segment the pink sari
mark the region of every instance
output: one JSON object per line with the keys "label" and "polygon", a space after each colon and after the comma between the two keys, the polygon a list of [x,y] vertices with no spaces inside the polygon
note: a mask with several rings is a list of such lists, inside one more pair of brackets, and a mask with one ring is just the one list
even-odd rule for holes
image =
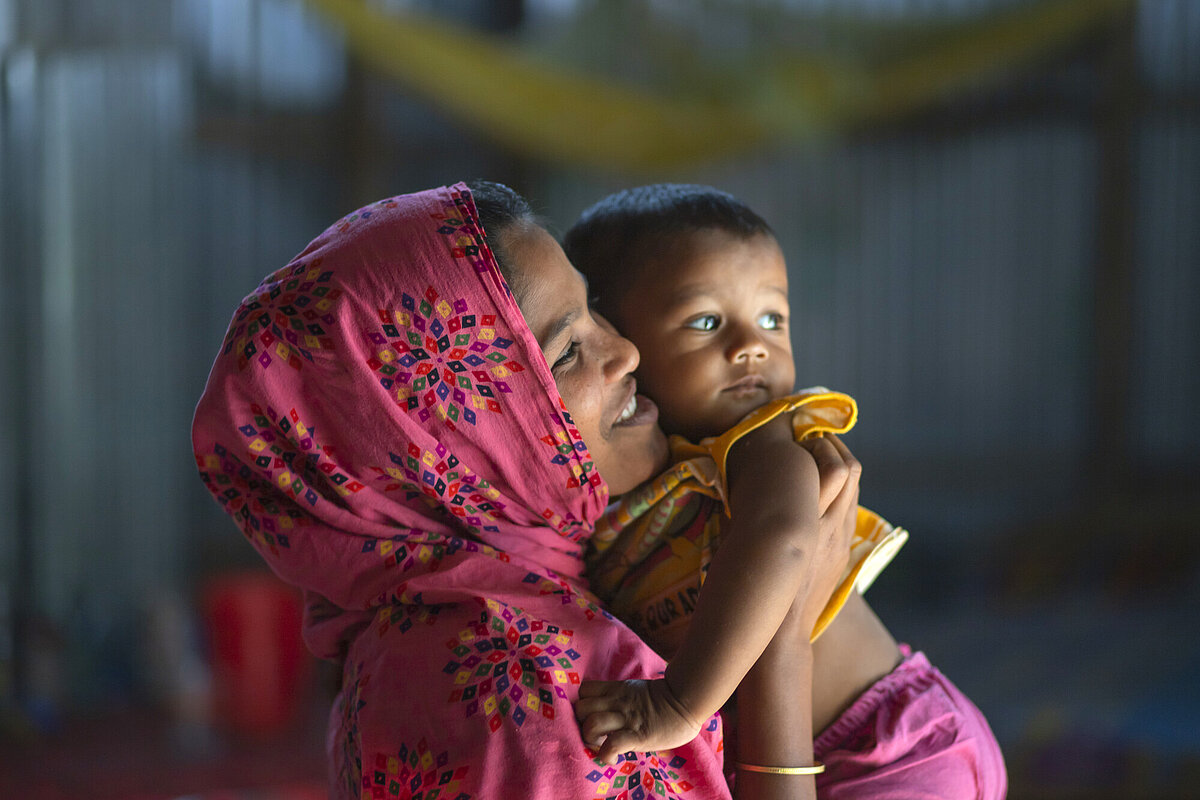
{"label": "pink sari", "polygon": [[716,716],[694,742],[670,752],[627,754],[614,768],[598,765],[583,744],[571,709],[582,677],[612,680],[659,675],[665,662],[598,604],[582,576],[582,553],[609,496],[569,415],[536,342],[495,265],[466,186],[460,185],[380,201],[346,216],[258,287],[237,309],[196,411],[192,440],[201,478],[278,576],[306,591],[305,640],[317,657],[344,660],[343,688],[329,722],[331,796],[342,798],[725,798],[721,728]]}

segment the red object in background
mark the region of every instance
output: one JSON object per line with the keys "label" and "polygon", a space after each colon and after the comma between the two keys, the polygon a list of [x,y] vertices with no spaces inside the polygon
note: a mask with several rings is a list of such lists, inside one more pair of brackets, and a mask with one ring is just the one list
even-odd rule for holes
{"label": "red object in background", "polygon": [[268,573],[239,573],[215,577],[206,583],[203,593],[203,608],[209,641],[213,683],[214,714],[217,722],[238,733],[264,735],[278,732],[293,722],[309,688],[312,662],[301,638],[302,602],[299,592]]}

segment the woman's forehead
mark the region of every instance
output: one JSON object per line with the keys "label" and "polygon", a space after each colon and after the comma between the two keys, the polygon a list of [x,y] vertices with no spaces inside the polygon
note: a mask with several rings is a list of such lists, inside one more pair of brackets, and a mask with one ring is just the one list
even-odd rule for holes
{"label": "woman's forehead", "polygon": [[523,226],[511,230],[505,234],[505,250],[511,263],[510,268],[522,289],[518,298],[522,313],[531,331],[543,349],[555,339],[577,318],[586,310],[586,284],[582,275],[570,264],[558,243],[544,229],[534,226]]}

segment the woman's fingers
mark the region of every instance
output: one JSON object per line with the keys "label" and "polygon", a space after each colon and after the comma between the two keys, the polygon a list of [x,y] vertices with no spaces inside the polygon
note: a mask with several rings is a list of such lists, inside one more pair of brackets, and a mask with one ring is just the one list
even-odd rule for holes
{"label": "woman's fingers", "polygon": [[819,478],[818,513],[823,516],[842,490],[850,476],[851,471],[844,458],[842,453],[829,438],[822,436],[802,443],[809,451],[818,467]]}
{"label": "woman's fingers", "polygon": [[833,434],[827,434],[821,438],[832,444],[839,453],[847,467],[854,471],[861,473],[861,464],[839,437]]}
{"label": "woman's fingers", "polygon": [[848,545],[852,538],[857,525],[857,510],[862,469],[861,465],[841,440],[830,434],[827,438],[829,444],[837,453],[846,470],[845,480],[838,492],[824,513],[832,522],[836,523],[837,541],[840,546]]}
{"label": "woman's fingers", "polygon": [[862,472],[862,465],[838,437],[831,434],[824,438],[833,446],[846,469],[845,479],[832,505],[844,505],[852,507],[856,507]]}

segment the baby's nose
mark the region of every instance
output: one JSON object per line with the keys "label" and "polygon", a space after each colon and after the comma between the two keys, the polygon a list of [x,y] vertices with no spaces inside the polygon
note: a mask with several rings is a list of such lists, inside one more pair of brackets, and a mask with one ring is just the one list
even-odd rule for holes
{"label": "baby's nose", "polygon": [[768,350],[761,337],[751,331],[747,331],[736,338],[731,344],[727,352],[729,358],[732,362],[765,360],[768,356]]}

